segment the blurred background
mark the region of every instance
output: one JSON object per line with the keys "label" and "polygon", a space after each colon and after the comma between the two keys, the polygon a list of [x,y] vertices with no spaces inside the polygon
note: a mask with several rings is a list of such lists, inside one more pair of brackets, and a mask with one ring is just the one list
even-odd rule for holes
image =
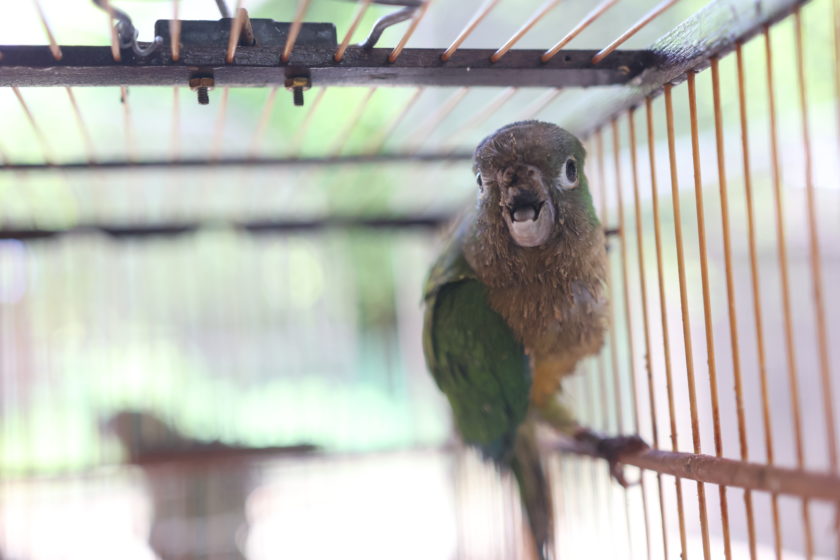
{"label": "blurred background", "polygon": [[[425,369],[421,348],[421,283],[441,243],[443,224],[475,195],[469,160],[458,161],[108,170],[0,170],[0,230],[59,231],[36,240],[4,235],[0,245],[0,553],[5,560],[76,558],[418,558],[526,558],[522,519],[512,482],[460,447],[453,433],[447,405]],[[406,152],[469,152],[482,137],[512,120],[534,117],[562,124],[585,113],[589,97],[605,88],[560,91],[534,88],[319,88],[317,83],[299,108],[283,88],[216,88],[202,107],[186,87],[73,88],[78,114],[65,88],[23,88],[24,107],[11,88],[0,88],[0,157],[5,164],[212,157],[307,157]],[[661,443],[669,440],[646,132],[642,109],[637,113],[641,225],[633,220],[627,117],[618,120],[618,161],[624,194],[627,252],[611,237],[616,339],[568,385],[565,395],[586,423],[610,432],[633,427],[635,382],[640,435],[652,442],[649,407],[658,412]],[[807,469],[824,471],[828,466],[810,284],[803,153],[795,73],[793,24],[789,18],[772,28],[776,101]],[[664,524],[672,558],[678,557],[674,488],[669,479],[659,511],[651,472],[646,487],[623,492],[610,483],[603,465],[584,458],[551,457],[561,552],[572,558],[663,557],[662,536],[645,540],[641,508],[647,507],[652,532]],[[832,0],[813,0],[803,8],[813,156],[832,367],[840,365],[838,312],[840,188],[835,42]],[[759,38],[744,46],[764,327],[777,464],[795,465],[771,182],[764,45]],[[738,331],[751,456],[765,460],[748,252],[734,54],[721,60]],[[701,152],[724,457],[739,458],[709,72],[697,75]],[[703,452],[714,452],[685,84],[674,87],[678,164]],[[692,450],[662,98],[654,100],[654,142],[662,218],[667,325],[670,334],[679,450]],[[108,18],[88,0],[40,0],[60,45],[109,45]],[[476,12],[478,1],[435,0],[407,46],[444,49]],[[586,171],[607,228],[619,221],[609,125],[586,141],[591,155]],[[501,1],[463,45],[467,48],[497,48],[540,6],[539,0]],[[569,45],[574,49],[600,49],[657,3],[646,0],[619,3]],[[549,48],[593,7],[587,0],[566,0],[527,34],[515,48]],[[34,3],[9,2],[0,21],[0,45],[48,43]],[[705,6],[704,0],[681,0],[621,47],[644,48]],[[641,226],[646,268],[655,408],[648,399],[635,236]],[[151,40],[155,20],[173,17],[170,0],[114,1],[131,16],[142,40]],[[350,0],[313,1],[305,21],[335,23],[340,40],[357,9]],[[798,501],[782,498],[784,558],[805,557]],[[811,503],[816,555],[836,556],[832,509]],[[742,492],[729,489],[733,557],[747,557]],[[291,21],[298,2],[249,0],[243,3],[252,17]],[[760,558],[774,556],[768,496],[755,495]],[[690,552],[701,554],[694,483],[684,485]],[[216,20],[220,12],[210,0],[180,0],[180,18]],[[305,221],[323,225],[287,231],[245,231],[235,225],[262,220]],[[723,532],[716,491],[708,491],[709,520],[715,557],[722,557]],[[199,224],[197,231],[125,236],[118,229],[162,224]],[[372,5],[353,36],[357,43],[391,7]],[[363,222],[382,218],[417,221],[412,227],[376,229]],[[379,46],[393,47],[405,31],[406,23],[385,31]],[[595,372],[616,355],[619,385]],[[628,280],[618,276],[622,256],[632,271]],[[387,127],[418,96],[394,129]],[[627,333],[636,333],[631,361]]]}

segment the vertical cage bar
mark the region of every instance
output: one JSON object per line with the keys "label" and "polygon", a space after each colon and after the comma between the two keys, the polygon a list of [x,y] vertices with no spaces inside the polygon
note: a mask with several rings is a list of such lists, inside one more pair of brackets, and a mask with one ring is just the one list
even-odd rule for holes
{"label": "vertical cage bar", "polygon": [[[660,303],[660,316],[662,332],[663,354],[666,378],[666,387],[668,399],[670,427],[671,451],[677,451],[678,434],[676,420],[676,411],[674,399],[669,330],[667,318],[667,309],[664,274],[664,261],[662,253],[662,245],[661,222],[656,175],[656,166],[652,101],[649,97],[645,99],[648,142],[648,149],[651,177],[651,188],[657,267],[658,292]],[[681,550],[681,556],[684,560],[688,559],[686,528],[681,479],[675,477],[675,484],[678,514],[678,520]],[[671,86],[666,86],[667,92]]]}
{"label": "vertical cage bar", "polygon": [[179,87],[173,87],[172,112],[171,139],[171,159],[176,162],[181,156],[180,122],[180,110]]}
{"label": "vertical cage bar", "polygon": [[327,90],[327,87],[322,87],[311,104],[308,111],[292,137],[290,144],[290,157],[299,157],[303,141],[315,115],[322,101]]}
{"label": "vertical cage bar", "polygon": [[[716,457],[722,456],[722,438],[721,434],[716,362],[713,329],[712,308],[708,274],[708,254],[706,240],[705,214],[702,182],[697,110],[695,73],[691,71],[688,75],[688,91],[695,201],[701,271],[701,280],[708,370],[713,420],[713,432]],[[731,559],[731,548],[727,499],[725,486],[719,485],[719,494],[725,558]]]}
{"label": "vertical cage bar", "polygon": [[[616,428],[618,433],[624,433],[624,418],[619,371],[618,351],[616,341],[615,316],[614,305],[610,305],[610,320],[609,333],[614,405],[616,421]],[[598,190],[601,203],[601,220],[603,224],[607,224],[609,219],[608,208],[606,201],[607,191],[606,192],[605,154],[601,140],[601,134],[599,130],[599,160],[598,165],[602,181]],[[632,528],[630,522],[628,493],[626,487],[623,492],[625,523],[628,550],[632,551]],[[615,293],[611,262],[608,257],[606,267],[608,295],[610,303],[615,301]]]}
{"label": "vertical cage bar", "polygon": [[596,64],[605,58],[621,45],[628,40],[644,27],[673,5],[680,0],[665,0],[654,7],[633,25],[624,32],[617,38],[594,56],[592,60],[592,64]]}
{"label": "vertical cage bar", "polygon": [[87,127],[82,116],[78,103],[71,87],[65,87],[73,112],[77,124],[85,146],[85,150],[87,154],[87,159],[89,163],[94,163],[96,159],[92,140]]}
{"label": "vertical cage bar", "polygon": [[[614,398],[614,404],[616,421],[615,428],[618,433],[624,433],[624,413],[620,388],[619,365],[614,304],[616,298],[612,270],[612,261],[607,255],[607,284],[609,301],[611,302],[610,309],[609,334],[610,360]],[[603,224],[609,224],[609,209],[606,199],[606,175],[604,171],[605,161],[600,162],[602,183],[600,187],[601,207],[601,220]],[[606,154],[601,157],[606,160]]]}
{"label": "vertical cage bar", "polygon": [[517,120],[528,120],[534,118],[556,100],[559,95],[563,92],[563,88],[556,88],[547,91],[527,106],[517,118]]}
{"label": "vertical cage bar", "polygon": [[441,54],[440,59],[444,62],[448,61],[466,39],[486,16],[493,10],[500,0],[485,0],[484,4],[478,8],[472,18],[444,52]]}
{"label": "vertical cage bar", "polygon": [[171,40],[170,42],[171,56],[172,61],[180,61],[180,42],[182,23],[180,19],[179,8],[180,0],[172,0],[173,18],[169,24],[169,28]]}
{"label": "vertical cage bar", "polygon": [[[675,241],[677,254],[684,346],[692,432],[693,452],[699,454],[701,450],[692,347],[686,280],[684,248],[682,234],[677,167],[674,132],[674,121],[671,85],[667,83],[664,88],[670,171],[672,202],[674,218]],[[704,553],[704,559],[709,560],[710,556],[707,509],[705,495],[705,485],[701,482],[697,482],[697,489],[699,510]]]}
{"label": "vertical cage bar", "polygon": [[352,38],[353,34],[361,21],[371,2],[371,0],[360,0],[357,10],[351,23],[345,35],[334,54],[333,59],[337,62],[341,62]]}
{"label": "vertical cage bar", "polygon": [[505,89],[492,99],[482,108],[477,111],[471,118],[448,137],[442,144],[453,144],[463,136],[487,121],[492,116],[514,96],[519,91],[518,87],[512,86]]}
{"label": "vertical cage bar", "polygon": [[[749,457],[745,415],[739,341],[737,325],[736,298],[732,266],[730,221],[729,214],[728,188],[726,176],[724,133],[720,94],[720,83],[718,58],[711,58],[711,71],[717,166],[721,212],[721,222],[724,252],[726,289],[727,295],[729,328],[738,430],[740,459],[746,462]],[[751,491],[745,489],[744,496],[750,557],[755,560],[757,552],[753,506]]]}
{"label": "vertical cage bar", "polygon": [[40,0],[33,0],[34,5],[38,14],[40,20],[43,26],[49,42],[49,48],[54,59],[57,60],[61,60],[63,55],[60,47],[57,42],[44,13]]}
{"label": "vertical cage bar", "polygon": [[[739,114],[745,194],[745,201],[747,218],[751,284],[753,297],[753,311],[762,405],[762,416],[765,440],[765,459],[769,465],[774,465],[774,450],[769,399],[769,387],[764,339],[763,316],[760,294],[760,286],[754,205],[752,185],[746,98],[745,77],[742,48],[739,43],[736,47],[736,56],[739,108]],[[773,528],[775,557],[780,560],[782,545],[780,519],[777,494],[771,493],[771,512]]]}
{"label": "vertical cage bar", "polygon": [[454,110],[471,88],[467,87],[461,87],[456,90],[438,109],[437,111],[424,120],[423,124],[413,135],[406,149],[408,153],[417,153],[422,146],[429,137],[446,119]]}
{"label": "vertical cage bar", "polygon": [[275,104],[279,87],[275,86],[270,91],[263,106],[251,143],[249,150],[249,158],[257,158],[262,141],[268,128],[269,121]]}
{"label": "vertical cage bar", "polygon": [[594,8],[571,30],[559,41],[542,55],[540,59],[543,63],[547,62],[552,58],[564,47],[601,16],[605,12],[611,7],[619,1],[617,0],[604,0]]}
{"label": "vertical cage bar", "polygon": [[406,31],[387,58],[389,63],[394,63],[401,53],[410,38],[425,15],[432,0],[424,0],[414,15]]}
{"label": "vertical cage bar", "polygon": [[827,434],[827,444],[829,463],[832,471],[837,471],[838,457],[832,387],[825,312],[824,292],[822,281],[822,263],[820,247],[818,219],[816,205],[810,132],[808,100],[806,85],[801,15],[799,8],[794,14],[796,45],[796,59],[802,130],[802,142],[805,165],[805,183],[806,187],[808,227],[813,294],[817,327],[817,337],[825,419]]}
{"label": "vertical cage bar", "polygon": [[[801,10],[799,7],[794,13],[795,46],[798,88],[800,104],[802,141],[805,171],[808,232],[813,300],[816,323],[817,341],[821,387],[823,395],[823,409],[825,420],[829,466],[832,472],[838,473],[838,457],[832,384],[822,275],[822,261],[819,234],[819,222],[816,209],[816,196],[814,183],[807,89],[805,71],[804,47],[803,43]],[[835,523],[835,530],[840,538],[840,524]],[[840,522],[840,509],[835,514]],[[836,544],[840,554],[840,540]]]}
{"label": "vertical cage bar", "polygon": [[[773,69],[772,47],[769,26],[765,26],[763,31],[765,51],[770,145],[771,165],[776,230],[784,330],[788,375],[797,466],[801,469],[805,466],[799,391],[798,373],[793,335],[793,322],[789,283],[789,273],[783,204],[783,195],[781,183],[781,171],[779,162]],[[813,557],[813,538],[808,500],[802,499],[802,516],[807,558]]]}
{"label": "vertical cage bar", "polygon": [[[616,318],[615,305],[610,305],[610,356],[612,360],[612,373],[616,412],[616,417],[618,421],[618,433],[624,433],[624,409],[621,386],[621,370],[618,364],[618,337],[616,333]],[[626,487],[623,493],[624,499],[624,512],[625,528],[627,532],[627,544],[629,557],[633,557],[633,529],[630,519],[630,498]],[[612,265],[608,255],[607,260],[607,284],[609,288],[610,301],[615,303],[615,276],[612,269]],[[613,141],[613,157],[617,159],[620,146],[620,139],[615,119],[612,123]],[[604,189],[603,198],[606,205],[606,176],[601,188]],[[607,223],[607,214],[604,213],[604,223]]]}
{"label": "vertical cage bar", "polygon": [[[596,167],[599,176],[597,186],[598,184],[599,202],[598,213],[603,227],[608,227],[607,220],[607,213],[606,194],[604,185],[606,180],[604,165],[605,156],[602,130],[599,128],[594,135],[597,150]],[[610,415],[609,413],[610,409],[608,395],[608,380],[605,354],[601,351],[598,356],[598,372],[600,384],[602,388],[601,399],[601,406],[604,414],[603,419],[603,427],[606,431],[611,429]],[[616,420],[616,431],[620,421]],[[615,412],[618,418],[618,408]]]}
{"label": "vertical cage bar", "polygon": [[12,91],[17,98],[26,117],[38,141],[42,151],[42,156],[45,162],[50,165],[54,164],[55,160],[51,147],[46,137],[34,117],[28,105],[24,99],[18,87],[12,86]]}
{"label": "vertical cage bar", "polygon": [[[644,359],[646,373],[653,447],[659,449],[659,432],[654,385],[654,378],[651,360],[650,325],[648,311],[647,284],[646,280],[641,206],[638,173],[637,142],[635,120],[635,108],[627,112],[628,121],[632,177],[634,212],[636,227],[636,242],[643,325]],[[656,473],[657,493],[660,511],[663,551],[664,558],[668,558],[668,543],[665,508],[661,473]]]}
{"label": "vertical cage bar", "polygon": [[498,62],[519,40],[554,8],[559,4],[561,0],[546,0],[519,29],[490,57],[490,61],[494,63]]}
{"label": "vertical cage bar", "polygon": [[354,129],[355,129],[377,88],[377,86],[369,88],[355,109],[343,130],[337,136],[335,141],[329,151],[330,157],[338,157],[344,148]]}
{"label": "vertical cage bar", "polygon": [[111,49],[113,59],[117,62],[121,62],[121,54],[116,27],[113,22],[115,16],[113,8],[109,0],[102,0],[107,15],[109,28]]}
{"label": "vertical cage bar", "polygon": [[382,130],[382,132],[370,142],[364,152],[368,154],[372,154],[380,152],[385,143],[414,106],[425,89],[423,86],[415,88],[414,92],[404,106]]}
{"label": "vertical cage bar", "polygon": [[247,12],[242,7],[243,0],[237,0],[234,12],[234,16],[231,21],[231,25],[226,53],[226,60],[227,64],[231,64],[234,62],[236,50],[238,45],[243,25],[248,16]]}
{"label": "vertical cage bar", "polygon": [[129,89],[124,86],[120,86],[121,97],[120,97],[123,110],[123,124],[125,139],[127,158],[131,162],[136,162],[136,155],[132,121],[129,100]]}
{"label": "vertical cage bar", "polygon": [[303,19],[309,7],[311,0],[300,0],[291,26],[287,38],[281,57],[281,62],[285,63],[289,61],[293,49],[303,23]]}
{"label": "vertical cage bar", "polygon": [[833,39],[834,45],[834,60],[833,60],[835,96],[835,105],[836,117],[838,149],[840,151],[840,0],[832,0]]}
{"label": "vertical cage bar", "polygon": [[[612,123],[614,143],[613,153],[618,223],[620,252],[619,250],[621,279],[623,292],[626,339],[628,347],[628,369],[631,392],[631,399],[630,406],[634,432],[638,434],[640,430],[638,415],[639,403],[637,385],[636,358],[630,299],[629,278],[627,259],[627,225],[624,215],[622,172],[620,161],[620,138],[617,118]],[[643,520],[647,558],[651,559],[651,540],[647,498],[644,476],[641,476],[639,482],[641,493],[643,513]]]}
{"label": "vertical cage bar", "polygon": [[214,128],[213,138],[210,151],[210,159],[214,161],[220,159],[223,141],[227,110],[229,99],[230,87],[223,87],[220,103],[219,110],[215,123]]}

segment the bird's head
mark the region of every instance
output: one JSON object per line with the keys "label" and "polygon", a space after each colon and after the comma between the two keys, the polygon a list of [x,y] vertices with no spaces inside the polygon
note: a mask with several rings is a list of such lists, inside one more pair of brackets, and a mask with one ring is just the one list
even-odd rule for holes
{"label": "bird's head", "polygon": [[560,233],[560,226],[565,222],[568,209],[580,206],[575,202],[582,199],[591,205],[583,172],[585,152],[583,146],[575,136],[554,124],[537,121],[522,121],[505,126],[483,140],[477,147],[474,158],[474,169],[479,189],[479,211],[484,220],[503,221],[513,241],[520,247],[536,247],[541,246]]}

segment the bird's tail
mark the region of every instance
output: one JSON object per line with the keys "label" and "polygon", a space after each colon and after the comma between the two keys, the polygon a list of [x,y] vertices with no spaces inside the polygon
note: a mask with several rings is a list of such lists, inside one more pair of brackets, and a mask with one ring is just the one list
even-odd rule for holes
{"label": "bird's tail", "polygon": [[535,426],[532,421],[526,421],[519,427],[514,448],[514,454],[511,466],[519,487],[521,499],[526,512],[539,560],[551,560],[553,556],[554,542],[553,533],[554,525],[550,486],[541,459],[536,439]]}

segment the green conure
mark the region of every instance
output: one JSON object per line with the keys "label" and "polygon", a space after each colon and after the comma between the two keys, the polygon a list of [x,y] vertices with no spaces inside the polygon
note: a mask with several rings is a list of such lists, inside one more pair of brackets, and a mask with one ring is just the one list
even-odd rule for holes
{"label": "green conure", "polygon": [[456,426],[464,442],[475,447],[501,469],[511,469],[517,481],[539,558],[543,560],[553,557],[553,518],[549,487],[536,439],[536,424],[543,423],[590,446],[594,452],[610,461],[612,474],[624,485],[617,457],[647,447],[638,437],[606,438],[580,426],[557,399],[562,378],[572,373],[580,360],[600,350],[608,324],[609,309],[605,294],[606,252],[604,232],[596,216],[584,172],[585,152],[578,138],[551,123],[526,121],[505,126],[481,142],[475,151],[474,166],[479,191],[476,204],[463,213],[448,244],[432,268],[425,289],[424,351],[429,369],[450,403]]}

